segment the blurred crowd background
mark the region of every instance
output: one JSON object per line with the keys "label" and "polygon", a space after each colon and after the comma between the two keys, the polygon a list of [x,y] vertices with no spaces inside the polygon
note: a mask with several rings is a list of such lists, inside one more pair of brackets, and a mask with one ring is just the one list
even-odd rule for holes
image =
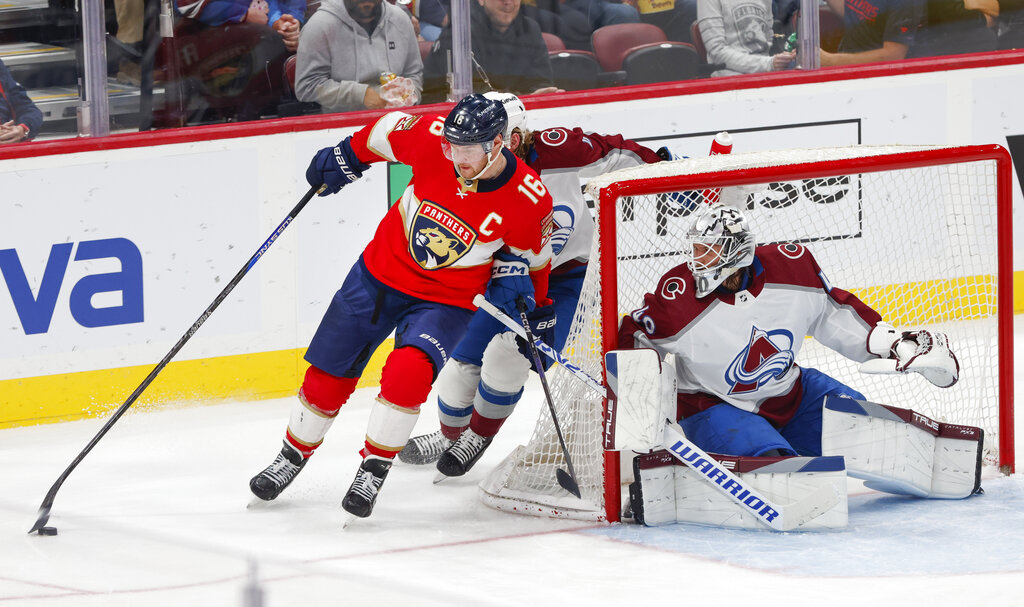
{"label": "blurred crowd background", "polygon": [[[83,78],[90,57],[104,57],[110,132],[158,129],[303,115],[404,107],[452,100],[453,28],[463,26],[449,0],[117,0],[102,5],[96,0],[0,0],[0,144],[90,134],[82,132]],[[793,70],[808,64],[799,54],[801,0],[468,0],[472,91],[506,90],[519,94],[549,94],[660,82],[671,82]],[[990,52],[1024,47],[1024,0],[803,0],[817,9],[821,45],[814,64],[827,67]],[[89,39],[83,13],[89,5],[103,8],[102,36]]]}

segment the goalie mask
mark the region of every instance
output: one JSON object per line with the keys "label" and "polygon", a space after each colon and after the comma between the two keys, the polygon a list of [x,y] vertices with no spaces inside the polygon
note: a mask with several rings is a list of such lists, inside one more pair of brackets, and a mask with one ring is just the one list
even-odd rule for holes
{"label": "goalie mask", "polygon": [[685,237],[685,253],[688,257],[688,265],[694,277],[696,285],[696,295],[699,299],[709,294],[739,269],[750,265],[754,258],[755,238],[741,212],[723,204],[717,203],[696,211],[695,218]]}

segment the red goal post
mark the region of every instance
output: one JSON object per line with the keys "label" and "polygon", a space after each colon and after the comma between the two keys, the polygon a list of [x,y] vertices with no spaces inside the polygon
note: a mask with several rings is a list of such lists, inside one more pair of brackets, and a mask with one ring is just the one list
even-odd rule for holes
{"label": "red goal post", "polygon": [[[986,434],[985,463],[1014,471],[1013,410],[1012,166],[1009,154],[1000,145],[953,147],[899,146],[854,146],[813,150],[788,150],[714,156],[648,165],[607,174],[589,183],[588,191],[597,202],[597,231],[587,275],[564,354],[591,376],[603,378],[603,353],[615,348],[619,318],[637,308],[665,271],[683,262],[679,247],[696,194],[720,189],[722,201],[744,208],[759,244],[799,242],[811,249],[832,283],[855,293],[897,327],[929,326],[947,333],[963,367],[959,384],[945,391],[933,388],[917,376],[867,376],[856,372],[856,364],[807,339],[797,364],[815,367],[860,390],[871,400],[916,410],[935,419],[984,427]],[[622,498],[619,452],[605,450],[605,402],[571,376],[556,369],[551,374],[553,399],[577,472],[583,500],[569,496],[554,482],[554,469],[563,464],[547,410],[543,410],[529,442],[513,451],[481,484],[481,501],[496,508],[534,515],[617,521]]]}

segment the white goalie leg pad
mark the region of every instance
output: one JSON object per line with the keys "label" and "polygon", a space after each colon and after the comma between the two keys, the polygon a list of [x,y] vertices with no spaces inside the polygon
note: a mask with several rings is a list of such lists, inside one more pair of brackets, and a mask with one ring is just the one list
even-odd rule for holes
{"label": "white goalie leg pad", "polygon": [[398,406],[379,396],[372,405],[367,427],[366,438],[367,443],[378,449],[397,454],[404,447],[410,436],[415,425],[420,411],[420,407],[410,408]]}
{"label": "white goalie leg pad", "polygon": [[434,383],[434,387],[437,393],[440,424],[447,426],[463,428],[469,425],[473,409],[473,401],[480,379],[481,370],[479,366],[469,363],[449,359],[442,369]]}
{"label": "white goalie leg pad", "polygon": [[843,455],[850,475],[864,480],[867,487],[884,492],[934,498],[963,498],[975,493],[980,487],[981,460],[983,433],[979,428],[940,423],[913,411],[855,399],[828,397],[824,405],[822,421],[822,452],[826,455]]}
{"label": "white goalie leg pad", "polygon": [[[652,526],[681,522],[721,527],[763,530],[768,529],[750,510],[725,496],[702,478],[701,473],[685,465],[666,451],[651,452],[634,458],[634,475],[637,480],[630,486],[630,498],[634,517],[645,525]],[[746,483],[772,501],[783,505],[799,501],[830,485],[840,498],[837,503],[821,514],[794,529],[808,531],[846,528],[848,521],[848,506],[845,469],[842,457],[737,457],[714,455],[716,459]]]}
{"label": "white goalie leg pad", "polygon": [[663,441],[665,421],[676,419],[676,379],[673,356],[669,355],[662,361],[657,351],[650,349],[609,351],[605,356],[606,374],[609,393],[609,421],[610,435],[606,437],[606,448],[613,450],[647,451],[660,447]]}
{"label": "white goalie leg pad", "polygon": [[333,416],[329,416],[309,403],[300,390],[297,399],[293,405],[288,424],[288,433],[298,442],[311,449],[315,448],[321,444],[326,434],[333,423],[337,413]]}

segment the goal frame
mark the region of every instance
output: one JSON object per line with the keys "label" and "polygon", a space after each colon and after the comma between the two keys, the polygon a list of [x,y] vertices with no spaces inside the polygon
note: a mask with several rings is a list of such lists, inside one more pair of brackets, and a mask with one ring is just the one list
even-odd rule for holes
{"label": "goal frame", "polygon": [[[997,313],[999,406],[999,469],[1007,475],[1015,471],[1013,396],[1013,331],[1012,160],[1006,149],[999,145],[991,144],[940,148],[893,153],[841,160],[826,160],[785,165],[787,173],[798,173],[801,179],[827,178],[854,173],[870,173],[947,164],[992,161],[996,163],[997,279]],[[713,172],[613,181],[601,187],[596,194],[601,230],[597,236],[600,255],[600,286],[602,293],[618,293],[618,276],[616,242],[616,215],[621,197],[753,184],[779,180],[779,166],[762,166]],[[607,398],[602,405],[605,443],[603,452],[605,517],[608,522],[619,521],[618,507],[621,497],[619,452],[608,450],[612,421]],[[617,332],[606,328],[619,326],[617,302],[608,305],[609,298],[601,297],[602,353],[617,347]],[[607,383],[606,371],[602,360],[602,378]]]}

